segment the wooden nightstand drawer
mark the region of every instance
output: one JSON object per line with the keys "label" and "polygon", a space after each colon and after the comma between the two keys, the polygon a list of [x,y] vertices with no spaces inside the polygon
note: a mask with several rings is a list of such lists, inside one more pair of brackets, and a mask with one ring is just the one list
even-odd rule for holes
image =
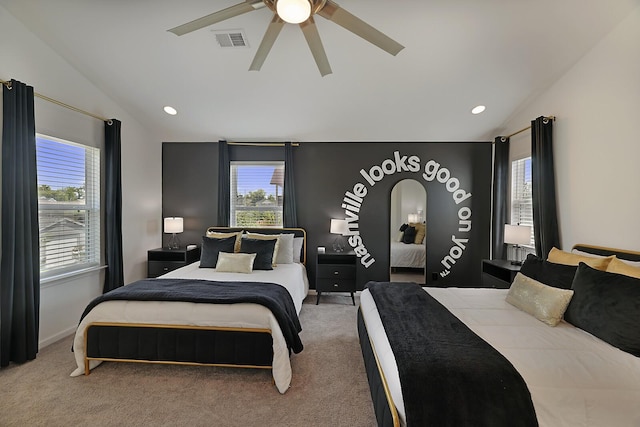
{"label": "wooden nightstand drawer", "polygon": [[355,282],[351,279],[336,279],[322,278],[317,280],[316,285],[317,291],[324,292],[355,292]]}
{"label": "wooden nightstand drawer", "polygon": [[342,279],[351,279],[355,278],[356,270],[355,265],[333,264],[319,264],[317,267],[317,278]]}
{"label": "wooden nightstand drawer", "polygon": [[481,278],[483,287],[502,288],[509,288],[516,275],[520,270],[521,265],[513,265],[510,261],[502,260],[482,260],[482,269]]}
{"label": "wooden nightstand drawer", "polygon": [[164,274],[197,261],[200,257],[200,247],[196,247],[187,250],[186,248],[174,249],[160,248],[149,250],[147,259],[148,277],[153,278]]}
{"label": "wooden nightstand drawer", "polygon": [[183,262],[157,261],[148,261],[148,277],[157,277],[164,274],[184,266],[186,264]]}

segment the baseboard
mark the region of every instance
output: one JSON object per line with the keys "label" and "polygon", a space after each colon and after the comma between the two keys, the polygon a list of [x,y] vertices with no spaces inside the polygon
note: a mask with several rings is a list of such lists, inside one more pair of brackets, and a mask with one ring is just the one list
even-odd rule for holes
{"label": "baseboard", "polygon": [[62,339],[65,338],[74,333],[78,326],[73,326],[65,330],[60,332],[52,336],[45,339],[39,341],[39,350]]}

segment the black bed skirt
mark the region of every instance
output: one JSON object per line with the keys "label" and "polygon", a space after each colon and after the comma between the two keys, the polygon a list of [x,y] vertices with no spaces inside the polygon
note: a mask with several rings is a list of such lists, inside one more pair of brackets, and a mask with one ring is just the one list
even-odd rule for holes
{"label": "black bed skirt", "polygon": [[371,345],[368,333],[365,326],[362,314],[360,309],[358,309],[357,319],[357,323],[359,338],[370,389],[373,404],[377,421],[379,427],[393,427],[394,423],[382,380]]}
{"label": "black bed skirt", "polygon": [[93,325],[87,329],[87,357],[102,359],[117,359],[168,362],[237,365],[264,367],[271,367],[273,358],[273,342],[271,334],[260,332],[242,332],[238,331],[147,327]]}

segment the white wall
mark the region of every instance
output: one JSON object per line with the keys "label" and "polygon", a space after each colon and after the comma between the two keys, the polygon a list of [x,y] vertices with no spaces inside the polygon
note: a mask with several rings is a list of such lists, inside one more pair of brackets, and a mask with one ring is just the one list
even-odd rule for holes
{"label": "white wall", "polygon": [[[139,123],[84,77],[0,6],[0,76],[3,80],[16,79],[32,86],[39,93],[103,117],[122,120],[123,240],[125,284],[146,276],[146,250],[161,246],[161,139],[142,127]],[[41,347],[67,335],[73,331],[86,304],[94,297],[101,294],[104,277],[104,271],[98,271],[45,285],[41,288],[40,339]],[[36,98],[35,111],[37,132],[90,145],[104,144],[104,127],[101,121]]]}
{"label": "white wall", "polygon": [[[558,118],[554,124],[554,149],[561,242],[564,249],[570,249],[575,243],[586,243],[612,247],[640,250],[640,225],[638,219],[640,208],[640,166],[640,56],[640,6],[622,22],[549,89],[515,115],[504,127],[509,131],[515,131],[529,124],[531,120],[542,115],[554,115]],[[512,156],[528,152],[530,143],[530,131],[511,138]]]}

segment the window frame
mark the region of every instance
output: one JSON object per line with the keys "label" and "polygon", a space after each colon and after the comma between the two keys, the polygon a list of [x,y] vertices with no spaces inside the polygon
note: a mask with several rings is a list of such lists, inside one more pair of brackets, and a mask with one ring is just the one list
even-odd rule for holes
{"label": "window frame", "polygon": [[[284,224],[284,174],[285,162],[282,160],[252,160],[232,161],[230,163],[230,191],[229,226],[234,227],[263,228],[283,228]],[[247,167],[273,167],[282,169],[282,186],[280,187],[282,191],[278,194],[277,187],[274,196],[276,200],[276,206],[248,206],[236,204],[241,193],[238,190],[238,167]],[[274,212],[276,221],[274,224],[242,223],[238,221],[237,213],[243,211]],[[268,191],[266,195],[271,195]]]}
{"label": "window frame", "polygon": [[[102,263],[102,216],[101,207],[102,163],[102,153],[100,148],[36,132],[36,153],[37,159],[44,158],[51,161],[57,169],[53,174],[68,170],[70,164],[64,163],[65,157],[61,158],[61,162],[56,165],[55,158],[58,153],[41,154],[47,149],[40,144],[46,143],[63,144],[67,146],[82,149],[84,157],[84,193],[84,203],[55,202],[41,203],[40,190],[41,184],[51,185],[43,178],[45,165],[37,161],[39,237],[39,248],[41,285],[72,276],[103,268]],[[53,232],[48,238],[59,236],[66,237],[66,241],[78,240],[80,249],[70,256],[76,259],[80,258],[80,262],[70,262],[69,254],[63,254],[60,260],[61,265],[47,267],[42,262],[43,258],[50,255],[42,244],[47,238],[42,232],[49,227],[55,227],[58,223],[45,218],[46,212],[60,215],[65,221],[78,223],[89,224],[89,227],[80,232],[70,230],[68,234],[64,230],[62,234]],[[66,251],[65,243],[59,243],[57,249],[53,245],[50,250],[56,257],[55,251]],[[63,188],[71,187],[71,181],[63,180],[58,187]]]}

